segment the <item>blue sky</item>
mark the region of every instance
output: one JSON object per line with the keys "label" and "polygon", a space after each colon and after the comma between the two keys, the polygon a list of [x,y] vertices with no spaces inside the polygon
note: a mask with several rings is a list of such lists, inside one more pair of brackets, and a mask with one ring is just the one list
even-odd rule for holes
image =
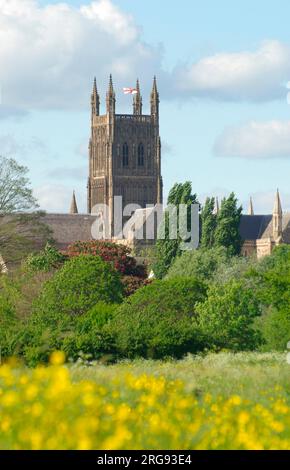
{"label": "blue sky", "polygon": [[68,211],[72,190],[76,190],[80,211],[86,211],[87,146],[90,128],[89,103],[93,77],[96,75],[103,105],[109,75],[112,71],[117,97],[117,112],[131,112],[131,98],[122,96],[122,86],[133,86],[136,76],[140,79],[145,112],[148,106],[153,74],[157,74],[161,103],[160,116],[161,136],[163,144],[162,167],[165,195],[176,181],[190,180],[202,201],[206,195],[222,196],[234,190],[246,210],[249,196],[253,196],[255,212],[271,212],[275,190],[279,186],[284,210],[290,210],[290,107],[287,101],[287,83],[290,79],[290,47],[289,30],[290,4],[288,0],[269,1],[191,0],[170,1],[110,0],[67,0],[63,2],[39,0],[0,0],[0,77],[2,92],[2,103],[0,107],[0,154],[12,156],[29,167],[31,180],[42,208],[52,212]]}

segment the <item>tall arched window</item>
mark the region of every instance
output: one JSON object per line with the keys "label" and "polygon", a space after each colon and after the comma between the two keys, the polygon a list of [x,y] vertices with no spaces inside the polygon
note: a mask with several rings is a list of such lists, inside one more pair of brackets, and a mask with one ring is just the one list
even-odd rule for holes
{"label": "tall arched window", "polygon": [[138,147],[138,166],[144,166],[144,147],[142,143],[140,143]]}
{"label": "tall arched window", "polygon": [[122,156],[123,166],[126,167],[129,165],[129,151],[127,143],[124,143],[123,146]]}

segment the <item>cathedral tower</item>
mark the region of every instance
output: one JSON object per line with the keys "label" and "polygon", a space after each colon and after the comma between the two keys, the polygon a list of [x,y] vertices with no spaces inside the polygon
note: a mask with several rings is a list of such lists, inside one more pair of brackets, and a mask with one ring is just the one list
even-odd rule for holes
{"label": "cathedral tower", "polygon": [[95,204],[106,204],[110,210],[110,226],[113,228],[114,196],[122,196],[123,208],[128,204],[137,204],[143,208],[150,204],[162,203],[161,150],[161,143],[159,133],[159,94],[157,90],[157,84],[155,76],[151,96],[151,115],[142,115],[142,99],[138,79],[136,87],[137,92],[133,99],[133,114],[116,114],[115,109],[116,101],[112,78],[110,75],[109,85],[106,97],[106,115],[100,115],[100,102],[96,82],[94,81],[91,103],[91,136],[89,146],[88,210],[92,214]]}

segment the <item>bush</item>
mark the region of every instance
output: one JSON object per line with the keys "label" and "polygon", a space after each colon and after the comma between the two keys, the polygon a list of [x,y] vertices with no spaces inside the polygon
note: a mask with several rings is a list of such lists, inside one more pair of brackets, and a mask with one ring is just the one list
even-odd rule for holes
{"label": "bush", "polygon": [[117,303],[121,302],[123,293],[123,287],[119,275],[111,265],[105,262],[99,256],[85,255],[73,258],[69,261],[54,275],[52,279],[46,282],[40,295],[34,305],[34,311],[39,312],[44,315],[62,314],[73,315],[82,315],[92,308],[95,304],[101,301],[108,303]]}
{"label": "bush", "polygon": [[261,342],[261,336],[258,331],[254,328],[254,321],[261,313],[259,303],[252,291],[244,287],[242,283],[234,280],[224,285],[213,285],[209,288],[207,300],[196,307],[199,317],[199,324],[202,333],[207,343],[207,348],[215,350],[227,349],[235,351],[246,350],[254,350]]}
{"label": "bush", "polygon": [[260,261],[255,272],[257,287],[257,295],[264,306],[264,313],[258,324],[262,332],[265,342],[263,349],[268,350],[285,350],[287,344],[290,340],[290,245],[282,245],[275,248],[270,256],[266,257]]}
{"label": "bush", "polygon": [[17,320],[14,308],[8,300],[2,295],[0,297],[0,364],[3,357],[8,357],[13,355],[14,349],[14,345],[16,336],[17,328]]}
{"label": "bush", "polygon": [[52,351],[57,350],[61,350],[65,352],[67,357],[74,360],[81,356],[85,356],[88,359],[98,359],[112,350],[112,341],[111,337],[104,329],[104,325],[110,321],[116,309],[116,305],[100,302],[83,315],[74,317],[66,314],[56,314],[49,316],[44,316],[37,313],[33,314],[23,329],[18,341],[21,346],[21,353],[29,366],[34,366],[42,362],[47,362]]}
{"label": "bush", "polygon": [[178,278],[170,280],[157,281],[139,290],[119,307],[114,318],[109,326],[111,334],[115,337],[117,351],[121,356],[131,358],[137,356],[159,358],[170,356],[181,357],[188,352],[195,352],[201,350],[202,339],[199,334],[195,320],[195,307],[196,303],[203,300],[206,294],[206,289],[203,283],[195,279]]}
{"label": "bush", "polygon": [[44,272],[48,272],[52,270],[60,268],[66,260],[66,256],[61,253],[56,249],[48,243],[47,243],[43,251],[39,252],[40,253],[30,255],[26,260],[23,266],[28,270],[35,273],[42,271]]}
{"label": "bush", "polygon": [[131,295],[137,291],[139,289],[147,285],[151,284],[152,281],[148,279],[144,279],[143,277],[131,276],[123,276],[121,281],[124,287],[124,296],[127,297]]}
{"label": "bush", "polygon": [[208,280],[212,278],[220,265],[228,262],[230,257],[226,248],[220,247],[219,248],[203,249],[185,251],[180,257],[176,258],[167,275],[167,279],[173,278],[177,276],[196,277],[203,280]]}
{"label": "bush", "polygon": [[69,257],[73,257],[81,255],[91,255],[98,256],[104,260],[104,261],[112,263],[116,270],[122,274],[131,275],[137,274],[136,269],[137,271],[136,263],[135,259],[130,255],[130,249],[122,245],[119,245],[115,243],[97,240],[91,240],[93,241],[81,242],[81,241],[71,244],[67,249],[67,254]]}

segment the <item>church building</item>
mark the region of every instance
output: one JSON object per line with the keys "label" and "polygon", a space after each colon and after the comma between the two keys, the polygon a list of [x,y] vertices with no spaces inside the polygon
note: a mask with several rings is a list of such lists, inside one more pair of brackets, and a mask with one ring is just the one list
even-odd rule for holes
{"label": "church building", "polygon": [[[153,209],[146,209],[146,205],[152,206],[162,203],[161,150],[161,142],[159,132],[159,96],[156,79],[154,77],[150,100],[150,114],[142,114],[142,98],[138,79],[134,93],[132,114],[116,114],[116,98],[111,75],[110,77],[106,98],[106,114],[100,114],[100,98],[95,79],[91,99],[91,134],[89,144],[89,162],[87,192],[87,214],[79,214],[75,193],[73,195],[69,214],[47,214],[44,219],[51,228],[57,245],[60,249],[65,249],[67,245],[78,240],[85,241],[93,239],[91,229],[96,217],[95,207],[102,203],[110,207],[110,223],[112,239],[120,243],[125,243],[114,235],[114,196],[122,196],[123,208],[128,204],[138,204],[139,208],[133,216],[136,220],[135,226],[140,228],[151,214]],[[241,216],[240,233],[243,241],[242,254],[246,256],[254,255],[259,258],[271,253],[274,247],[282,243],[290,243],[290,213],[283,213],[278,190],[275,196],[273,212],[268,215],[255,215],[251,198],[248,214]],[[135,246],[137,237],[133,234],[127,241],[130,246]],[[125,217],[122,221],[128,225],[132,221]],[[216,210],[219,210],[217,201]]]}

